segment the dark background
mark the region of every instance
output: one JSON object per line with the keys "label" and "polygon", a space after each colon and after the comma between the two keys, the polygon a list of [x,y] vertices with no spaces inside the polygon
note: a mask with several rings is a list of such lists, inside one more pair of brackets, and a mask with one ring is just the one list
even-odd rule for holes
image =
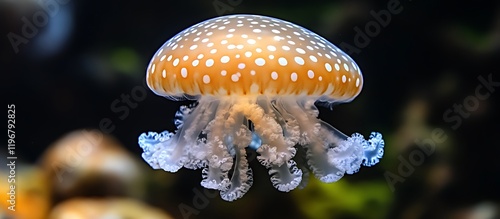
{"label": "dark background", "polygon": [[[387,26],[381,28],[365,47],[350,55],[362,69],[365,80],[363,91],[352,103],[336,106],[332,111],[321,109],[320,117],[346,133],[359,132],[366,134],[375,129],[386,135],[386,154],[381,164],[375,168],[367,168],[345,180],[362,181],[385,180],[385,171],[398,172],[399,156],[408,157],[410,153],[418,148],[413,140],[430,138],[432,130],[442,128],[449,138],[443,143],[436,146],[437,153],[430,155],[405,182],[396,183],[394,193],[387,193],[390,204],[382,206],[385,218],[467,218],[468,213],[485,203],[493,203],[492,211],[499,215],[500,190],[499,163],[499,109],[500,86],[496,87],[488,99],[479,101],[477,108],[454,129],[455,122],[445,121],[443,115],[456,104],[463,104],[467,96],[474,95],[480,76],[500,81],[498,64],[500,60],[500,3],[496,1],[440,1],[400,0],[402,11],[392,15]],[[128,112],[112,110],[112,104],[117,101],[123,107],[122,97],[145,88],[143,84],[146,67],[153,54],[168,39],[189,26],[219,15],[211,1],[70,1],[66,4],[60,4],[59,12],[49,18],[48,25],[38,28],[38,33],[25,44],[19,45],[17,54],[7,37],[10,32],[22,35],[23,17],[31,19],[40,8],[31,1],[2,1],[0,5],[0,62],[3,106],[16,103],[17,156],[25,163],[34,164],[49,145],[70,131],[80,129],[101,129],[100,124],[105,118],[112,122],[114,128],[109,134],[119,140],[128,151],[138,158],[142,152],[137,143],[137,137],[144,131],[174,130],[173,117],[178,107],[189,102],[176,103],[157,96],[148,90],[143,100],[135,102]],[[345,43],[356,47],[356,26],[363,30],[367,24],[375,20],[370,11],[379,12],[387,9],[387,1],[242,1],[223,14],[245,13],[265,15],[287,20],[310,29],[337,45]],[[243,205],[215,200],[207,209],[246,208],[252,209],[248,217],[306,217],[303,211],[294,207],[301,204],[301,196],[280,193],[272,189],[263,169],[255,162],[250,164],[265,176],[259,178],[255,177],[252,200]],[[163,195],[170,207],[157,197],[144,199],[150,204],[164,209],[176,217],[181,217],[176,206],[182,202],[190,202],[193,196],[192,187],[199,187],[200,171],[180,171],[175,193]],[[198,218],[209,218],[215,214],[220,218],[238,217],[238,213],[210,210],[202,210]],[[339,215],[332,211],[331,218],[366,218],[364,213]],[[445,171],[433,176],[434,168],[443,166]],[[324,201],[343,202],[339,199]]]}

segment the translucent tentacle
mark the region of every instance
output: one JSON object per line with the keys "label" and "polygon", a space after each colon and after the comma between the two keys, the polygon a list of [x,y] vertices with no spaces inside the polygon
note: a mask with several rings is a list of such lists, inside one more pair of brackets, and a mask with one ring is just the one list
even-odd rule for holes
{"label": "translucent tentacle", "polygon": [[276,105],[280,112],[287,116],[291,117],[290,120],[294,120],[298,125],[300,135],[298,143],[302,145],[305,145],[311,142],[315,137],[319,131],[320,125],[317,118],[314,117],[315,111],[311,110],[307,112],[294,100],[286,99],[282,99],[278,100]]}
{"label": "translucent tentacle", "polygon": [[229,184],[228,172],[233,164],[233,157],[229,154],[227,145],[223,142],[227,135],[224,132],[224,126],[230,105],[219,105],[214,119],[209,123],[204,132],[206,133],[207,137],[205,147],[207,151],[205,158],[208,162],[208,167],[204,168],[202,172],[202,180],[201,185],[207,188],[222,190],[226,188]]}
{"label": "translucent tentacle", "polygon": [[161,160],[159,160],[159,154],[163,148],[164,142],[170,141],[170,140],[174,134],[167,131],[163,131],[165,132],[159,133],[153,132],[143,133],[139,136],[138,141],[140,146],[143,150],[142,157],[152,168],[157,169],[161,169],[160,164]]}
{"label": "translucent tentacle", "polygon": [[222,171],[221,168],[211,167],[205,167],[202,171],[202,178],[201,185],[206,188],[211,189],[223,190],[224,189],[228,187],[230,183],[228,176],[228,171]]}
{"label": "translucent tentacle", "polygon": [[[308,180],[309,171],[304,165],[298,166],[304,162],[315,176],[325,182],[335,182],[346,174],[352,174],[358,171],[361,166],[372,166],[378,163],[384,152],[384,141],[380,133],[372,132],[368,140],[358,133],[348,136],[317,118],[318,111],[312,100],[283,97],[272,99],[264,96],[254,99],[232,100],[228,101],[201,98],[197,106],[183,107],[176,113],[175,123],[178,129],[174,134],[167,131],[160,133],[152,132],[144,133],[139,136],[139,144],[143,151],[142,157],[154,169],[163,169],[170,172],[175,172],[182,167],[193,169],[203,168],[201,185],[207,188],[220,190],[220,195],[224,200],[233,201],[247,193],[253,182],[253,176],[246,157],[246,146],[259,152],[258,161],[268,169],[273,186],[280,191],[287,192],[296,188],[304,187]],[[296,153],[300,155],[293,160]]]}
{"label": "translucent tentacle", "polygon": [[[334,182],[342,178],[345,173],[350,174],[357,172],[364,161],[369,164],[378,160],[383,152],[383,141],[380,136],[375,134],[371,141],[366,141],[362,135],[356,133],[349,137],[339,131],[328,124],[316,118],[317,110],[314,106],[307,102],[299,103],[292,101],[283,101],[282,108],[290,111],[298,121],[301,128],[302,136],[301,143],[306,150],[306,159],[312,171],[316,177],[325,182]],[[314,129],[304,129],[304,127],[314,127]]]}
{"label": "translucent tentacle", "polygon": [[232,160],[232,156],[228,152],[228,148],[224,141],[226,136],[225,129],[224,125],[227,118],[228,111],[230,106],[225,105],[221,106],[217,110],[215,118],[211,121],[207,127],[206,131],[207,135],[207,148],[209,148],[208,153],[206,158],[208,161],[210,167],[221,168],[222,171],[228,171],[231,167],[233,163]]}
{"label": "translucent tentacle", "polygon": [[143,159],[154,168],[157,169],[161,168],[169,172],[175,172],[179,170],[183,165],[184,157],[182,147],[181,149],[177,148],[175,142],[177,142],[178,134],[173,134],[165,131],[159,134],[155,132],[142,133],[139,137],[139,143],[144,151],[143,155]]}
{"label": "translucent tentacle", "polygon": [[269,174],[271,177],[271,181],[274,187],[280,191],[284,192],[288,192],[294,189],[300,185],[302,178],[302,171],[297,166],[295,161],[289,160],[287,163],[280,166],[275,165],[271,165],[269,169]]}
{"label": "translucent tentacle", "polygon": [[383,139],[381,134],[377,132],[372,132],[370,135],[367,146],[364,150],[363,165],[366,166],[372,166],[378,163],[381,158],[383,157],[384,151],[384,147],[385,143]]}
{"label": "translucent tentacle", "polygon": [[241,197],[248,192],[253,183],[253,176],[252,171],[249,167],[246,155],[245,147],[252,141],[252,137],[251,133],[246,126],[242,125],[241,126],[238,131],[233,131],[234,135],[231,142],[235,149],[235,161],[231,181],[228,187],[222,190],[221,190],[220,194],[223,199],[227,201],[232,201]]}
{"label": "translucent tentacle", "polygon": [[299,142],[300,138],[300,129],[298,121],[288,112],[284,109],[280,107],[280,104],[278,104],[279,100],[272,102],[272,108],[275,113],[276,114],[278,119],[277,119],[281,126],[282,127],[285,138],[287,145],[291,147],[295,146]]}
{"label": "translucent tentacle", "polygon": [[175,134],[170,133],[166,131],[159,135],[154,132],[145,133],[139,136],[139,143],[144,151],[143,158],[154,168],[161,168],[170,172],[176,172],[183,166],[187,168],[194,169],[200,168],[207,165],[203,158],[206,151],[202,149],[203,142],[199,141],[198,137],[208,123],[213,117],[215,110],[214,104],[201,101],[198,106],[192,105],[191,108],[186,106],[181,106],[180,110],[176,113],[176,118],[175,123],[178,129]]}
{"label": "translucent tentacle", "polygon": [[208,164],[205,158],[208,153],[206,145],[206,139],[198,139],[202,134],[211,120],[215,117],[215,113],[219,102],[200,102],[197,107],[201,109],[198,114],[185,129],[184,135],[183,136],[186,147],[187,154],[187,158],[183,166],[189,169],[196,169],[205,167]]}
{"label": "translucent tentacle", "polygon": [[294,147],[287,145],[283,135],[283,131],[280,125],[278,124],[273,116],[264,112],[263,108],[256,104],[248,103],[240,103],[235,105],[239,111],[243,112],[244,116],[253,122],[255,133],[262,139],[262,145],[256,150],[260,155],[257,157],[263,166],[269,166],[270,164],[281,165],[288,161],[294,156],[296,151]]}

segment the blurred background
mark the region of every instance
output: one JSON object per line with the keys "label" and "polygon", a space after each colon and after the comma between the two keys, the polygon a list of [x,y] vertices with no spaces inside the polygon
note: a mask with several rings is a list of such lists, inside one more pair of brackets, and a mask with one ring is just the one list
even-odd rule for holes
{"label": "blurred background", "polygon": [[[36,219],[41,218],[367,218],[428,218],[487,219],[500,218],[500,165],[498,159],[500,144],[496,138],[500,133],[499,103],[500,87],[500,1],[424,1],[412,0],[308,1],[218,0],[212,1],[0,0],[0,60],[2,107],[15,103],[16,121],[16,212],[8,211],[8,184],[7,135],[1,136],[0,165],[0,218]],[[320,108],[320,118],[347,133],[360,132],[366,136],[375,129],[385,135],[385,157],[377,166],[361,169],[359,173],[346,176],[336,183],[324,185],[312,177],[305,189],[282,193],[273,188],[266,170],[255,159],[250,164],[254,172],[254,185],[243,199],[226,203],[213,191],[201,188],[201,172],[183,169],[175,174],[152,170],[141,158],[142,149],[137,145],[137,136],[146,131],[174,130],[173,116],[180,106],[191,102],[173,102],[155,95],[144,85],[145,73],[150,58],[165,41],[189,26],[216,16],[237,13],[261,14],[290,21],[316,32],[349,53],[363,71],[365,82],[362,93],[352,103],[336,106],[332,111]],[[379,19],[384,12],[389,12],[390,18]]]}

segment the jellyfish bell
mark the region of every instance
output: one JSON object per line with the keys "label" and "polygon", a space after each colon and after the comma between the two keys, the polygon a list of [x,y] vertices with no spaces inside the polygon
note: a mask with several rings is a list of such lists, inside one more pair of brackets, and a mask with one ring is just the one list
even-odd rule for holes
{"label": "jellyfish bell", "polygon": [[[195,107],[182,107],[176,115],[177,132],[150,132],[139,135],[139,144],[144,149],[143,158],[154,168],[174,172],[183,167],[191,169],[202,169],[202,185],[207,188],[220,190],[221,198],[230,201],[241,198],[253,184],[252,172],[248,165],[245,147],[256,149],[258,161],[268,169],[274,188],[287,192],[299,186],[305,173],[303,166],[308,167],[316,177],[325,182],[336,182],[346,173],[351,174],[357,172],[361,165],[372,166],[382,157],[384,142],[380,133],[373,132],[367,141],[362,135],[357,133],[347,136],[318,118],[318,111],[314,104],[317,100],[328,104],[352,101],[360,92],[363,84],[361,71],[355,62],[346,54],[330,42],[311,31],[289,22],[270,17],[255,15],[230,15],[210,19],[189,27],[166,42],[154,55],[147,69],[146,78],[148,86],[154,93],[172,100],[189,99],[198,101]],[[298,149],[306,154],[306,162],[297,164],[293,159]]]}

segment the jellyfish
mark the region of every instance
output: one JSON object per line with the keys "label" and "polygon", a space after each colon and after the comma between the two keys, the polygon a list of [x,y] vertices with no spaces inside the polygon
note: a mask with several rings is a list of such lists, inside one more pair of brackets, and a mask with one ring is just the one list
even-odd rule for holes
{"label": "jellyfish", "polygon": [[[182,31],[164,43],[150,61],[146,75],[147,85],[154,93],[170,100],[195,100],[196,104],[181,107],[175,116],[176,131],[148,132],[141,134],[138,140],[143,152],[142,157],[152,168],[175,172],[182,168],[201,169],[202,175],[201,185],[206,188],[220,190],[221,199],[232,201],[242,197],[253,185],[253,176],[247,157],[247,150],[256,150],[259,163],[267,168],[273,186],[280,191],[287,192],[304,185],[310,170],[321,181],[329,183],[337,181],[345,175],[358,172],[361,166],[374,166],[383,155],[384,142],[380,133],[372,132],[367,140],[359,132],[348,136],[320,119],[317,105],[330,106],[351,101],[360,93],[363,83],[361,71],[352,58],[324,38],[305,28],[280,19],[258,15],[229,15],[213,18],[196,24]],[[304,155],[299,159],[294,157],[298,152]]]}

